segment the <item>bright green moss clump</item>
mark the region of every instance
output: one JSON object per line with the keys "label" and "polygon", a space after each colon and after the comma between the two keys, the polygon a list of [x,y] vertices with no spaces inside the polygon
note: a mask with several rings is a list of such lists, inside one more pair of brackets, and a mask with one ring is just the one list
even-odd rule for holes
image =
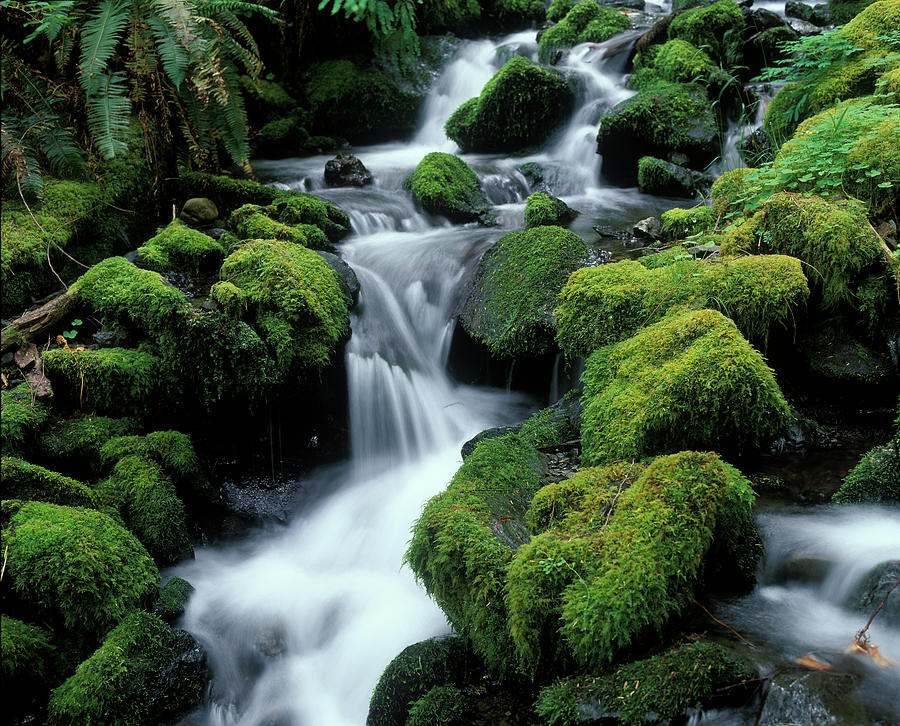
{"label": "bright green moss clump", "polygon": [[164,467],[168,473],[177,480],[184,481],[202,476],[201,465],[189,436],[177,431],[153,431],[145,436],[121,436],[107,441],[100,451],[100,459],[105,469],[111,469],[123,458],[129,456],[138,456],[155,461]]}
{"label": "bright green moss clump", "polygon": [[152,697],[165,668],[175,656],[175,637],[166,624],[156,616],[145,612],[138,612],[124,619],[105,639],[100,647],[78,667],[74,674],[52,692],[48,711],[51,722],[60,726],[81,726],[97,724],[116,724],[120,726],[139,726],[156,721],[153,708],[159,708],[159,703]]}
{"label": "bright green moss clump", "polygon": [[178,497],[173,483],[157,463],[141,457],[132,455],[123,458],[117,462],[109,478],[98,483],[97,489],[106,504],[113,506],[121,513],[126,524],[157,561],[163,564],[173,564],[191,551],[184,506]]}
{"label": "bright green moss clump", "polygon": [[2,410],[0,417],[0,426],[2,450],[5,455],[22,455],[30,450],[39,430],[43,426],[49,415],[47,408],[33,397],[26,384],[20,384],[14,388],[0,392],[0,406]]}
{"label": "bright green moss clump", "polygon": [[96,508],[99,503],[99,498],[91,488],[76,480],[58,473],[13,457],[2,457],[2,499],[15,499],[31,501],[40,501],[63,505]]}
{"label": "bright green moss clump", "polygon": [[579,214],[560,199],[542,192],[537,192],[527,197],[524,215],[526,229],[541,226],[556,226],[565,227]]}
{"label": "bright green moss clump", "polygon": [[55,421],[41,436],[40,444],[41,456],[56,468],[80,476],[92,477],[99,472],[99,457],[101,448],[110,439],[134,433],[136,429],[136,422],[127,418],[110,418],[102,416],[88,415]]}
{"label": "bright green moss clump", "polygon": [[557,341],[562,349],[571,355],[585,355],[602,346],[623,340],[664,316],[674,306],[686,304],[715,308],[728,315],[747,336],[764,343],[774,325],[786,326],[794,317],[792,311],[804,304],[809,294],[809,289],[799,261],[783,255],[751,256],[738,258],[697,260],[674,247],[674,254],[661,253],[669,258],[669,264],[654,265],[654,255],[643,259],[644,264],[628,260],[596,267],[580,269],[573,273],[560,294],[555,320]]}
{"label": "bright green moss clump", "polygon": [[177,218],[141,246],[138,250],[142,266],[160,272],[179,270],[196,273],[209,270],[218,266],[224,257],[224,251],[220,242],[208,235],[189,227]]}
{"label": "bright green moss clump", "polygon": [[13,592],[38,612],[55,620],[87,641],[104,634],[130,612],[151,606],[159,593],[159,575],[155,564],[139,541],[107,515],[94,510],[36,502],[5,502],[4,514],[10,516],[9,525],[3,532],[4,547],[8,546],[7,574]]}
{"label": "bright green moss clump", "polygon": [[486,252],[476,271],[471,291],[460,316],[461,323],[471,335],[485,344],[493,354],[503,357],[536,356],[546,352],[552,344],[553,333],[552,322],[556,296],[570,274],[584,263],[587,251],[584,242],[575,234],[560,227],[541,226],[508,233]]}
{"label": "bright green moss clump", "polygon": [[406,726],[432,726],[443,724],[459,723],[468,710],[468,699],[465,694],[453,685],[434,686],[425,695],[413,702],[411,706]]}
{"label": "bright green moss clump", "polygon": [[669,25],[668,34],[670,39],[679,39],[691,44],[696,48],[708,49],[713,58],[725,67],[731,67],[734,63],[734,55],[740,47],[745,21],[739,6],[731,0],[720,0],[712,5],[688,10],[676,16]]}
{"label": "bright green moss clump", "polygon": [[[261,336],[273,350],[282,374],[293,367],[305,368],[326,366],[338,341],[346,334],[349,324],[347,304],[340,288],[337,273],[315,252],[290,243],[273,240],[257,240],[245,244],[229,255],[222,267],[222,280],[242,291]],[[210,297],[216,301],[222,282],[212,287]]]}
{"label": "bright green moss clump", "polygon": [[426,155],[419,163],[413,173],[404,180],[403,187],[412,193],[414,199],[429,213],[442,215],[453,221],[460,222],[468,222],[482,219],[487,211],[488,204],[482,192],[479,179],[465,161],[454,155],[441,152],[433,152]]}
{"label": "bright green moss clump", "polygon": [[661,452],[689,448],[738,451],[752,448],[787,431],[790,421],[790,411],[770,369],[760,354],[742,337],[734,323],[714,310],[677,310],[622,342],[602,348],[590,356],[584,376],[584,407],[582,431],[583,462],[591,466],[619,459],[639,459]]}
{"label": "bright green moss clump", "polygon": [[885,445],[876,447],[868,451],[844,479],[842,486],[833,496],[832,501],[840,503],[876,502],[900,502],[900,415],[895,422],[896,430],[892,439]]}
{"label": "bright green moss clump", "polygon": [[578,677],[564,680],[542,689],[536,707],[537,712],[549,726],[574,726],[580,722],[579,707],[583,704],[595,708],[597,704],[608,712],[620,713],[622,726],[637,726],[649,718],[673,719],[719,695],[722,691],[756,675],[718,644],[701,640],[674,648],[656,656],[626,664],[597,677]]}
{"label": "bright green moss clump", "polygon": [[661,218],[665,239],[669,241],[683,240],[691,236],[708,230],[715,226],[717,217],[714,207],[700,206],[687,209],[675,208],[662,213]]}
{"label": "bright green moss clump", "polygon": [[452,114],[445,126],[446,134],[465,151],[488,152],[510,152],[539,144],[546,140],[555,129],[565,121],[573,108],[574,96],[570,88],[560,76],[518,55],[506,63],[485,86],[478,98],[467,101]]}
{"label": "bright green moss clump", "polygon": [[[278,221],[269,216],[266,209],[255,205],[245,205],[232,212],[229,223],[236,236],[243,240],[262,239],[274,239],[289,242],[314,249],[333,249],[325,233],[317,226],[310,224],[289,225]],[[267,209],[274,212],[274,206]]]}
{"label": "bright green moss clump", "polygon": [[677,37],[665,43],[654,53],[652,67],[666,81],[683,83],[700,80],[704,81],[710,78],[715,68],[714,64],[707,54],[690,43]]}
{"label": "bright green moss clump", "polygon": [[[591,0],[587,0],[573,5],[559,22],[542,33],[540,37],[538,56],[542,63],[550,62],[555,52],[567,49],[577,44],[589,42],[599,43],[630,27],[631,23],[628,17],[614,9],[601,5]],[[550,10],[556,15],[560,12],[551,6]]]}

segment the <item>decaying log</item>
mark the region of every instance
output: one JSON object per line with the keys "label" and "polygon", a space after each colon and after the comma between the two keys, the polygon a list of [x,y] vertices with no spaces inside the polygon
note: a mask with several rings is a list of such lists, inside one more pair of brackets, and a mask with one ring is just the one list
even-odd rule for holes
{"label": "decaying log", "polygon": [[0,351],[4,353],[14,348],[25,347],[45,335],[72,313],[78,300],[78,293],[68,290],[53,298],[34,310],[30,310],[14,320],[2,330],[2,343]]}
{"label": "decaying log", "polygon": [[17,366],[22,372],[31,391],[37,399],[44,400],[52,397],[52,387],[48,378],[44,375],[41,357],[36,345],[32,343],[26,347],[22,347],[15,354],[14,360]]}

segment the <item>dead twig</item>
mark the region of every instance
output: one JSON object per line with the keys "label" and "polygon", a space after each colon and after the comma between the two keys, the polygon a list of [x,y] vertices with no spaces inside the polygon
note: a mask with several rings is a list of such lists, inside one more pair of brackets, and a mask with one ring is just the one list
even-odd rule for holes
{"label": "dead twig", "polygon": [[757,646],[745,638],[733,628],[715,617],[707,608],[692,596],[693,602],[698,606],[715,622],[728,630],[738,637],[742,641],[754,649],[758,649],[758,646]]}

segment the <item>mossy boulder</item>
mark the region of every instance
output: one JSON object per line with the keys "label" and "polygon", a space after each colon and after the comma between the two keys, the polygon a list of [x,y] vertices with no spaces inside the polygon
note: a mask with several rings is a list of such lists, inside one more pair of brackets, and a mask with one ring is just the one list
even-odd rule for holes
{"label": "mossy boulder", "polygon": [[714,208],[706,206],[698,206],[687,209],[675,208],[665,211],[660,217],[663,227],[663,236],[665,240],[671,242],[684,240],[689,237],[708,231],[716,225],[718,216]]}
{"label": "mossy boulder", "polygon": [[555,315],[556,338],[561,348],[570,355],[587,355],[599,347],[624,340],[664,316],[672,307],[687,304],[718,309],[731,318],[745,335],[764,344],[775,325],[786,326],[794,319],[794,311],[804,304],[809,294],[809,289],[799,260],[779,255],[703,260],[694,259],[681,248],[673,248],[672,252],[642,258],[641,262],[626,261],[576,270],[562,289]]}
{"label": "mossy boulder", "polygon": [[58,658],[51,633],[44,628],[21,621],[3,614],[0,618],[0,647],[2,647],[2,694],[7,717],[30,709],[43,694],[47,686],[47,682],[56,676]]}
{"label": "mossy boulder", "polygon": [[736,452],[754,449],[789,430],[791,414],[772,372],[760,354],[744,339],[733,322],[715,310],[674,310],[661,321],[646,327],[625,341],[601,348],[590,356],[584,375],[582,442],[582,462],[593,466],[618,459],[637,459],[671,450],[694,448]]}
{"label": "mossy boulder", "polygon": [[611,716],[615,715],[623,726],[637,726],[649,719],[676,719],[690,710],[715,700],[724,691],[744,681],[756,679],[756,672],[730,654],[722,645],[705,640],[699,640],[675,647],[655,656],[625,664],[598,676],[579,676],[562,680],[541,690],[536,707],[537,714],[547,723],[557,726],[573,726],[581,722],[580,714],[586,710]]}
{"label": "mossy boulder", "polygon": [[464,640],[458,636],[448,636],[443,638],[430,639],[408,646],[385,668],[374,690],[370,703],[366,726],[405,726],[412,704],[427,694],[432,688],[449,684],[462,684],[469,676],[469,671],[478,668]]}
{"label": "mossy boulder", "polygon": [[743,211],[743,201],[751,192],[750,188],[753,182],[753,173],[755,169],[741,167],[724,173],[715,180],[711,187],[710,194],[713,209],[717,218],[734,217]]}
{"label": "mossy boulder", "polygon": [[96,489],[104,504],[114,507],[122,516],[127,526],[160,564],[170,565],[193,554],[188,534],[185,509],[171,480],[159,464],[139,456],[132,455],[123,457],[116,463],[110,476],[97,484]]}
{"label": "mossy boulder", "polygon": [[[542,63],[550,63],[556,53],[581,43],[599,43],[630,27],[631,23],[628,17],[614,9],[599,4],[593,0],[575,3],[558,22],[540,34],[538,57]],[[555,9],[551,6],[548,16],[552,13],[556,18],[562,6],[558,5]]]}
{"label": "mossy boulder", "polygon": [[425,695],[414,701],[410,708],[406,726],[432,726],[436,724],[443,724],[462,723],[462,719],[470,709],[469,698],[458,688],[452,685],[440,685],[432,688]]}
{"label": "mossy boulder", "polygon": [[219,266],[224,258],[224,250],[221,243],[212,237],[200,231],[193,229],[177,218],[138,248],[139,259],[142,266],[160,272],[175,270],[193,273],[208,271]]}
{"label": "mossy boulder", "polygon": [[47,351],[43,357],[44,369],[53,386],[56,399],[69,405],[102,414],[127,415],[138,418],[149,417],[160,411],[166,402],[178,397],[175,382],[167,374],[164,362],[157,356],[147,352],[122,348],[110,348],[95,350],[75,350],[58,348]]}
{"label": "mossy boulder", "polygon": [[603,173],[614,183],[624,186],[633,186],[637,182],[638,162],[642,156],[667,157],[672,151],[684,154],[689,158],[691,166],[703,166],[714,158],[718,152],[717,129],[713,112],[704,90],[689,86],[659,82],[613,107],[602,119],[597,135],[598,151],[603,157]]}
{"label": "mossy boulder", "polygon": [[701,172],[694,171],[685,167],[650,156],[644,156],[638,160],[637,183],[641,192],[663,196],[692,198],[702,194],[704,190],[709,184],[709,177]]}
{"label": "mossy boulder", "polygon": [[164,672],[177,654],[175,635],[161,619],[147,612],[138,612],[130,615],[108,634],[99,648],[77,668],[74,674],[52,692],[48,709],[49,720],[54,724],[77,726],[88,724],[117,724],[121,726],[138,726],[159,721],[161,716],[169,715],[160,706],[158,689],[164,678]]}
{"label": "mossy boulder", "polygon": [[12,500],[4,503],[4,514],[9,523],[3,534],[3,545],[8,548],[7,572],[12,592],[36,612],[69,630],[77,633],[80,640],[88,642],[103,635],[129,613],[152,606],[159,594],[159,573],[152,559],[139,541],[107,515],[96,510],[38,502],[23,502]]}
{"label": "mossy boulder", "polygon": [[137,456],[155,461],[162,466],[177,481],[186,482],[203,476],[202,467],[189,435],[173,430],[152,432],[144,436],[129,435],[116,437],[106,441],[99,452],[99,458],[104,469],[109,471],[122,459],[129,456]]}
{"label": "mossy boulder", "polygon": [[709,82],[717,68],[709,55],[687,41],[680,38],[675,38],[663,44],[650,46],[647,51],[640,56],[636,64],[641,69],[649,68],[662,80],[675,83]]}
{"label": "mossy boulder", "polygon": [[690,9],[676,16],[668,26],[668,39],[678,39],[691,44],[696,48],[708,49],[713,59],[724,67],[732,67],[735,63],[735,55],[738,59],[745,23],[744,17],[739,6],[731,0],[720,0],[708,6]]}
{"label": "mossy boulder", "polygon": [[900,416],[895,423],[897,430],[891,440],[883,446],[877,446],[868,451],[844,479],[841,487],[833,496],[832,501],[839,503],[862,503],[866,502],[883,503],[900,503]]}
{"label": "mossy boulder", "polygon": [[372,66],[358,66],[350,60],[340,59],[315,64],[305,74],[305,93],[311,116],[312,132],[345,137],[353,141],[390,137],[409,133],[414,129],[420,98],[416,95],[403,91],[384,73]]}
{"label": "mossy boulder", "polygon": [[137,429],[137,422],[128,418],[114,418],[92,415],[84,415],[71,418],[55,420],[40,437],[40,459],[54,468],[87,478],[94,478],[99,472],[99,458],[101,449],[106,442],[113,438],[133,434]]}
{"label": "mossy boulder", "polygon": [[220,303],[227,312],[235,309],[229,302],[238,290],[246,304],[248,316],[274,354],[281,376],[293,369],[315,369],[327,365],[338,343],[349,330],[348,302],[341,291],[337,273],[315,252],[291,243],[274,240],[256,240],[244,244],[232,253],[222,265],[222,281],[212,287],[210,297]]}
{"label": "mossy boulder", "polygon": [[506,63],[485,86],[478,97],[467,101],[452,114],[444,126],[447,136],[457,143],[464,152],[512,152],[543,143],[568,117],[574,105],[574,94],[560,76],[518,55]]}
{"label": "mossy boulder", "polygon": [[488,209],[488,204],[482,192],[480,180],[464,160],[454,155],[441,152],[433,152],[426,155],[419,163],[413,173],[404,180],[403,187],[412,193],[414,200],[430,213],[442,215],[455,222],[469,222],[484,219]]}
{"label": "mossy boulder", "polygon": [[100,502],[96,493],[88,486],[74,479],[17,458],[4,456],[2,460],[2,500],[13,499],[32,501],[39,501],[62,505],[97,508]]}
{"label": "mossy boulder", "polygon": [[530,195],[526,200],[524,215],[525,225],[528,229],[539,226],[554,226],[565,227],[577,217],[578,212],[569,207],[565,202],[558,198],[542,192],[537,192]]}
{"label": "mossy boulder", "polygon": [[873,4],[873,0],[828,0],[828,8],[830,16],[833,22],[838,25],[848,23],[862,11],[869,6]]}
{"label": "mossy boulder", "polygon": [[585,243],[572,232],[556,226],[538,226],[527,230],[509,232],[485,253],[476,271],[470,292],[465,301],[459,319],[469,334],[487,346],[494,355],[509,358],[538,356],[551,349],[553,338],[553,311],[558,293],[570,274],[585,263],[587,252]]}
{"label": "mossy boulder", "polygon": [[21,455],[29,453],[37,439],[38,432],[50,416],[48,408],[34,397],[26,384],[22,383],[14,388],[0,392],[0,432],[3,455]]}
{"label": "mossy boulder", "polygon": [[257,205],[244,205],[233,211],[229,219],[229,226],[240,240],[271,239],[284,241],[313,249],[335,250],[324,231],[314,224],[287,224],[272,217],[278,213],[275,205],[264,208]]}
{"label": "mossy boulder", "polygon": [[187,603],[195,589],[189,582],[178,576],[172,576],[162,588],[158,599],[153,609],[154,613],[168,623],[173,623],[184,614]]}

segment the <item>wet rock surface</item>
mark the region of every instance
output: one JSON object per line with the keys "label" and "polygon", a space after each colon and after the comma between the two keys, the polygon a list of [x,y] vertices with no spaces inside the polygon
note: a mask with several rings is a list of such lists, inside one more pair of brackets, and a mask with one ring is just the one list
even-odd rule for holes
{"label": "wet rock surface", "polygon": [[351,154],[339,153],[336,157],[326,162],[324,174],[326,185],[330,187],[362,187],[373,183],[374,179],[371,173],[359,158]]}

